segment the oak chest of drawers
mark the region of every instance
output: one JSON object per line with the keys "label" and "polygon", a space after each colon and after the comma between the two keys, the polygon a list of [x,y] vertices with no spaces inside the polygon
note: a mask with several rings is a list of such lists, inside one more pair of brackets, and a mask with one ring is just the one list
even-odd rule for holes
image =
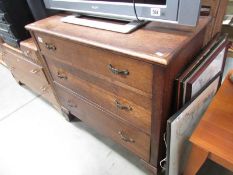
{"label": "oak chest of drawers", "polygon": [[28,87],[34,92],[39,95],[50,103],[56,108],[58,109],[60,108],[57,101],[52,89],[44,73],[44,71],[41,64],[39,56],[37,52],[37,49],[32,39],[29,39],[22,42],[21,43],[21,49],[15,48],[6,44],[7,43],[2,44],[3,50],[3,59],[7,66],[10,70],[15,79],[20,83],[18,84],[24,84]]}
{"label": "oak chest of drawers", "polygon": [[38,48],[43,58],[43,66],[45,66],[48,74],[64,111],[67,115],[72,114],[88,124],[88,125],[122,145],[134,153],[151,167],[155,169],[159,167],[159,162],[165,155],[165,147],[163,141],[163,135],[166,130],[166,121],[169,117],[172,111],[173,95],[173,82],[176,76],[184,69],[187,64],[191,62],[194,56],[202,47],[206,26],[209,22],[209,18],[201,18],[198,27],[192,31],[183,31],[160,28],[157,23],[150,23],[143,28],[131,34],[122,34],[90,28],[63,23],[61,21],[62,15],[57,15],[26,26],[37,43]]}

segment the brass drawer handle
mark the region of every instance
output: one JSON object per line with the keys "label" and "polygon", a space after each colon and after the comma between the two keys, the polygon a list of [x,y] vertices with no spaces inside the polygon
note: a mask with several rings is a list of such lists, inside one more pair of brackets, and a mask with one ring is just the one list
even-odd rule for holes
{"label": "brass drawer handle", "polygon": [[57,77],[61,79],[67,80],[68,79],[67,75],[64,74],[66,73],[57,72]]}
{"label": "brass drawer handle", "polygon": [[45,45],[48,50],[55,51],[56,50],[56,46],[52,44],[46,43],[45,44]]}
{"label": "brass drawer handle", "polygon": [[110,64],[109,63],[108,67],[110,71],[114,74],[123,75],[129,75],[129,71],[127,70],[120,70],[116,68],[115,68]]}
{"label": "brass drawer handle", "polygon": [[117,108],[123,110],[132,111],[132,107],[128,105],[124,105],[122,104],[117,100],[115,100],[115,104]]}
{"label": "brass drawer handle", "polygon": [[35,74],[39,72],[41,70],[37,69],[34,69],[30,71],[30,73]]}
{"label": "brass drawer handle", "polygon": [[119,131],[118,133],[123,141],[133,143],[135,143],[135,140],[131,138],[128,137],[123,131]]}
{"label": "brass drawer handle", "polygon": [[42,92],[46,92],[48,89],[48,87],[44,86],[40,88]]}
{"label": "brass drawer handle", "polygon": [[69,107],[72,108],[77,108],[77,105],[75,104],[70,100],[67,101],[69,102],[67,102]]}

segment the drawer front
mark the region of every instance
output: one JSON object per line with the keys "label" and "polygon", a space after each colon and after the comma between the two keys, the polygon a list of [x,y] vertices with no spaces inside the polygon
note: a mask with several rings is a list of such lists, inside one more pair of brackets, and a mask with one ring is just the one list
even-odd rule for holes
{"label": "drawer front", "polygon": [[16,80],[19,81],[27,86],[31,89],[36,93],[41,95],[47,92],[49,88],[49,86],[48,82],[44,82],[38,81],[39,80],[35,78],[35,77],[31,75],[26,72],[25,72],[18,68],[11,68],[11,72]]}
{"label": "drawer front", "polygon": [[11,61],[9,65],[8,63],[7,65],[10,69],[14,77],[17,81],[19,81],[27,86],[34,92],[37,94],[41,95],[42,99],[43,98],[52,104],[56,107],[60,107],[59,106],[56,99],[52,89],[50,85],[48,83],[46,79],[45,75],[41,75],[39,78],[34,76],[34,74],[30,74],[17,67],[12,66]]}
{"label": "drawer front", "polygon": [[145,108],[121,96],[105,90],[104,89],[89,82],[80,78],[80,77],[66,71],[61,67],[66,67],[59,63],[57,68],[54,63],[51,62],[51,60],[47,60],[48,65],[53,78],[57,82],[86,98],[100,106],[116,115],[116,117],[120,117],[120,118],[129,122],[133,125],[146,133],[150,134],[151,130],[150,123],[151,125],[151,112],[150,108]]}
{"label": "drawer front", "polygon": [[[51,87],[48,83],[49,82],[42,81],[42,82],[34,77],[33,75],[26,73],[28,72],[23,72],[22,70],[15,68],[16,69],[11,69],[11,71],[14,77],[17,81],[19,81],[29,87],[34,93],[38,94],[44,99],[55,106],[57,108],[59,108],[59,106],[55,96]],[[44,79],[46,79],[45,76]]]}
{"label": "drawer front", "polygon": [[68,109],[71,113],[79,118],[93,128],[124,146],[128,149],[133,152],[146,161],[149,161],[150,145],[150,137],[142,132],[131,126],[116,119],[109,114],[100,109],[89,102],[83,99],[79,96],[64,88],[61,85],[55,84],[55,88],[57,92],[61,102],[64,107]]}
{"label": "drawer front", "polygon": [[41,65],[40,61],[38,60],[38,56],[36,52],[36,51],[33,50],[27,47],[25,47],[25,46],[20,44],[20,47],[22,51],[26,58],[27,59],[30,61],[34,62],[36,64]]}
{"label": "drawer front", "polygon": [[97,77],[103,77],[109,81],[116,84],[124,84],[124,86],[129,86],[129,88],[142,91],[151,94],[152,92],[152,87],[153,69],[152,65],[144,62],[122,56],[120,54],[116,54],[109,51],[88,46],[59,38],[40,33],[36,33],[35,35],[38,41],[41,51],[46,57],[51,55],[55,58],[74,66],[93,75]]}
{"label": "drawer front", "polygon": [[45,57],[46,62],[50,70],[50,71],[53,75],[54,80],[58,81],[62,84],[67,83],[66,80],[61,77],[59,79],[58,75],[59,71],[60,71],[66,74],[70,73],[71,74],[83,80],[87,81],[92,84],[101,88],[118,96],[124,97],[124,98],[129,100],[138,105],[150,111],[153,109],[151,109],[152,99],[152,95],[150,94],[145,93],[137,91],[133,91],[132,89],[129,89],[125,86],[120,86],[119,84],[115,84],[110,81],[108,81],[105,79],[100,77],[96,77],[91,75],[68,64],[60,61],[61,60],[56,60],[49,57]]}
{"label": "drawer front", "polygon": [[22,72],[29,77],[33,77],[31,78],[37,80],[33,82],[37,83],[42,84],[47,84],[48,82],[44,74],[42,67],[39,66],[24,59],[23,57],[13,53],[13,52],[4,51],[4,60],[11,70],[17,69],[17,72]]}

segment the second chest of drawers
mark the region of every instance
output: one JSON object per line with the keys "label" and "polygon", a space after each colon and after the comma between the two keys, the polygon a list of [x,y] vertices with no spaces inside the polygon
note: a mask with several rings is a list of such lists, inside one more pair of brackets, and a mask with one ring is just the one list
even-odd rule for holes
{"label": "second chest of drawers", "polygon": [[[16,48],[14,48],[5,43],[1,46],[3,46],[3,59],[9,69],[14,77],[20,84],[24,84],[37,94],[40,95],[46,100],[50,103],[56,108],[59,109],[59,106],[55,97],[52,89],[44,73],[44,71],[37,57],[32,58],[30,54],[25,55],[27,50],[27,53],[33,53],[34,56],[36,56],[36,51],[30,49],[26,47],[24,47],[24,52]],[[32,42],[29,40],[30,41],[25,41],[23,44]]]}

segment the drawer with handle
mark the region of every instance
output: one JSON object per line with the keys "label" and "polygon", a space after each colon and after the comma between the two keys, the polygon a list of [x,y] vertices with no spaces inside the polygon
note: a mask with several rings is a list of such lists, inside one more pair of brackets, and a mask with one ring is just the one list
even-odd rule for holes
{"label": "drawer with handle", "polygon": [[47,80],[42,70],[42,68],[38,67],[32,69],[28,69],[24,70],[23,68],[25,67],[19,67],[22,65],[17,65],[17,62],[14,60],[9,59],[9,57],[4,57],[4,61],[6,62],[8,68],[11,72],[16,80],[19,81],[27,86],[36,93],[40,95],[46,100],[57,107],[58,106],[59,106],[51,88],[47,81]]}
{"label": "drawer with handle", "polygon": [[151,119],[151,104],[146,107],[137,104],[126,98],[120,94],[115,94],[87,81],[80,78],[78,73],[77,75],[71,73],[64,70],[62,64],[57,64],[58,67],[55,66],[55,64],[51,64],[51,60],[48,60],[49,66],[50,71],[54,81],[68,88],[86,98],[114,114],[118,117],[130,123],[141,130],[149,134],[150,134],[151,130],[151,125],[150,127]]}
{"label": "drawer with handle", "polygon": [[22,83],[26,85],[30,88],[35,92],[41,95],[44,93],[47,93],[50,87],[47,81],[46,80],[45,76],[40,78],[45,80],[41,81],[36,78],[31,74],[27,73],[29,72],[22,71],[19,67],[15,67],[9,62],[7,62],[7,66],[13,75],[16,80],[21,82]]}
{"label": "drawer with handle", "polygon": [[28,87],[35,93],[39,95],[44,99],[52,104],[56,107],[58,107],[59,106],[57,102],[56,98],[51,87],[48,83],[42,84],[44,83],[39,82],[31,76],[21,71],[16,68],[12,69],[12,71],[14,78],[18,81],[19,81],[24,84]]}
{"label": "drawer with handle", "polygon": [[29,61],[24,59],[23,57],[18,55],[19,54],[15,54],[12,52],[4,51],[3,56],[5,61],[7,65],[9,65],[11,69],[16,69],[19,71],[17,72],[22,72],[28,76],[30,76],[35,79],[35,83],[46,84],[47,84],[47,80],[44,74],[42,67],[39,66]]}
{"label": "drawer with handle", "polygon": [[95,76],[105,78],[106,80],[119,85],[125,86],[129,86],[129,88],[134,89],[145,92],[151,95],[152,91],[153,67],[151,64],[136,60],[137,59],[132,59],[122,55],[105,50],[98,48],[92,47],[62,39],[54,36],[49,36],[45,34],[39,33],[35,33],[40,48],[42,53],[45,57],[57,59],[68,64],[72,65],[77,68]]}
{"label": "drawer with handle", "polygon": [[129,89],[125,86],[120,86],[109,81],[101,77],[95,77],[72,66],[60,61],[60,60],[51,59],[46,57],[45,60],[52,75],[54,80],[57,81],[62,84],[71,82],[70,81],[70,79],[67,74],[70,74],[83,80],[87,81],[87,82],[99,87],[118,96],[124,97],[125,98],[132,102],[149,110],[150,111],[152,110],[151,105],[152,98],[152,94],[149,94],[137,91],[133,91],[132,89]]}
{"label": "drawer with handle", "polygon": [[146,134],[138,130],[132,126],[119,120],[112,117],[109,113],[105,112],[99,108],[88,101],[84,100],[79,96],[60,85],[56,83],[55,86],[56,91],[61,102],[64,107],[69,110],[72,114],[76,116],[90,126],[94,128],[101,133],[111,138],[139,156],[141,158],[145,160],[145,161],[149,161],[150,145],[150,137]]}
{"label": "drawer with handle", "polygon": [[7,61],[7,65],[8,67],[11,71],[15,79],[26,85],[36,92],[36,93],[41,94],[46,93],[48,91],[49,87],[49,85],[47,81],[46,80],[45,76],[40,78],[45,80],[41,81],[34,77],[33,74],[29,74],[28,72],[22,71],[23,70],[18,67],[15,67],[15,66],[8,62]]}

